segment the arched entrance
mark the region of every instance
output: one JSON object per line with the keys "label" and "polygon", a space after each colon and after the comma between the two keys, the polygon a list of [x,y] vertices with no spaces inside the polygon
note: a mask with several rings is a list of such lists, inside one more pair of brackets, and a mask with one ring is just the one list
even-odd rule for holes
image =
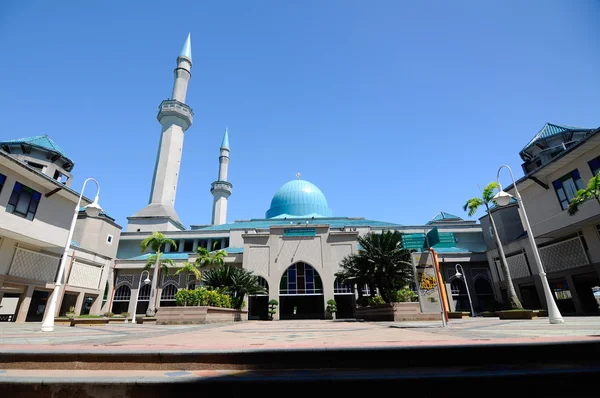
{"label": "arched entrance", "polygon": [[334,282],[334,299],[336,302],[337,308],[336,319],[346,319],[355,317],[354,311],[355,305],[355,296],[353,292],[352,286],[348,283],[342,283],[341,284],[337,277]]}
{"label": "arched entrance", "polygon": [[325,311],[323,292],[323,285],[320,277],[318,273],[310,264],[299,262],[290,266],[283,274],[280,283],[280,319],[324,319]]}
{"label": "arched entrance", "polygon": [[173,284],[167,284],[167,285],[163,287],[160,300],[160,307],[165,307],[176,306],[175,295],[178,291],[177,287]]}
{"label": "arched entrance", "polygon": [[452,300],[454,301],[455,311],[459,312],[463,311],[470,312],[470,306],[469,302],[468,295],[465,284],[463,280],[458,278],[454,278],[451,282],[451,288]]}
{"label": "arched entrance", "polygon": [[263,287],[266,291],[266,294],[249,296],[248,303],[248,320],[269,320],[268,312],[269,292],[269,288],[268,283],[264,277],[258,276],[257,277],[259,285]]}
{"label": "arched entrance", "polygon": [[120,314],[124,312],[128,312],[129,304],[131,296],[131,290],[129,286],[124,284],[117,288],[114,294],[113,299],[112,309],[111,311],[115,314]]}
{"label": "arched entrance", "polygon": [[480,310],[485,310],[493,308],[495,304],[495,298],[492,286],[488,280],[482,277],[477,277],[474,282],[474,287],[477,299],[477,305]]}
{"label": "arched entrance", "polygon": [[141,286],[139,293],[137,306],[136,310],[136,314],[146,314],[149,304],[151,289],[151,284],[145,284]]}

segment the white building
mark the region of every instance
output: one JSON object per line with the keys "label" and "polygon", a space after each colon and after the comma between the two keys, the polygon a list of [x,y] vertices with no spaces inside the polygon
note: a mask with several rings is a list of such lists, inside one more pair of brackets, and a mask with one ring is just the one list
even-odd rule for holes
{"label": "white building", "polygon": [[[0,142],[0,321],[41,321],[56,279],[59,264],[67,239],[73,213],[80,194],[71,189],[71,171],[74,164],[48,136],[38,136],[29,138]],[[112,285],[111,274],[121,228],[108,214],[102,213],[96,218],[89,217],[82,211],[78,218],[65,273],[63,289],[59,298],[56,315],[63,315],[73,306],[78,314],[100,314],[108,309],[108,300]],[[83,206],[92,202],[88,199],[83,198]]]}
{"label": "white building", "polygon": [[[564,314],[596,314],[600,312],[594,293],[600,285],[600,205],[594,201],[586,202],[575,215],[570,216],[566,209],[577,190],[585,187],[592,176],[600,172],[600,128],[593,129],[558,125],[547,123],[520,152],[525,176],[517,181],[517,186],[522,196],[549,283],[560,311]],[[533,309],[547,307],[531,247],[519,218],[518,206],[514,203],[504,208],[495,208],[492,212],[505,253],[515,288],[524,307]],[[480,219],[488,248],[487,255],[493,270],[494,281],[506,300],[505,278],[498,264],[499,257],[487,214]],[[514,194],[512,184],[505,191]],[[508,173],[503,178],[509,178]]]}
{"label": "white building", "polygon": [[[167,247],[164,256],[173,260],[180,267],[184,261],[194,262],[197,247],[202,246],[210,249],[227,249],[226,263],[252,270],[268,290],[268,296],[248,298],[250,319],[266,318],[269,298],[280,301],[278,318],[323,318],[326,300],[336,299],[340,317],[353,317],[354,293],[347,287],[335,282],[335,275],[344,256],[358,251],[357,237],[372,232],[395,230],[405,232],[409,247],[419,248],[423,246],[425,233],[437,226],[443,241],[435,246],[440,254],[445,279],[452,285],[454,303],[461,309],[469,309],[464,282],[454,279],[456,263],[463,264],[478,309],[492,306],[495,299],[491,276],[484,252],[486,248],[479,224],[442,212],[426,225],[407,226],[355,217],[334,217],[322,191],[310,182],[298,178],[284,184],[274,195],[265,217],[227,223],[227,205],[233,186],[228,180],[230,153],[229,135],[226,130],[220,149],[218,178],[210,185],[213,198],[212,225],[193,225],[187,230],[175,211],[175,200],[184,133],[191,126],[193,114],[185,100],[192,64],[190,36],[178,57],[172,99],[163,101],[159,108],[158,119],[161,124],[161,138],[148,205],[130,217],[126,232],[121,235],[117,256],[115,286],[112,304],[112,312],[146,313],[150,297],[150,285],[142,285],[137,308],[134,299],[142,270],[150,253],[140,253],[140,242],[154,231],[159,231],[178,242],[178,249]],[[158,280],[157,306],[175,305],[174,296],[178,289],[196,286],[190,275],[176,275],[172,272]]]}

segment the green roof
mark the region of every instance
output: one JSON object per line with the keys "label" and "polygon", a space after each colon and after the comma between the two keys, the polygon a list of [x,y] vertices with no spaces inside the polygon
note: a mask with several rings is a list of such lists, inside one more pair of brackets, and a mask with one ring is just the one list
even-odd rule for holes
{"label": "green roof", "polygon": [[522,153],[541,142],[547,139],[567,133],[578,131],[592,131],[593,129],[581,127],[555,124],[551,123],[546,123],[542,128],[530,141],[521,151]]}
{"label": "green roof", "polygon": [[47,135],[40,135],[26,138],[22,138],[16,139],[0,142],[0,145],[16,145],[23,144],[30,145],[57,153],[66,159],[71,160],[59,146]]}
{"label": "green roof", "polygon": [[430,222],[437,222],[447,220],[461,220],[463,219],[455,215],[441,211],[441,212],[436,215],[435,217],[430,220]]}
{"label": "green roof", "polygon": [[[174,253],[163,253],[160,258],[175,260],[187,260],[188,258],[189,253],[181,253],[178,252]],[[149,257],[155,253],[147,253],[141,255],[126,259],[121,259],[124,260],[148,260]]]}
{"label": "green roof", "polygon": [[333,228],[352,227],[388,227],[401,226],[400,224],[378,221],[362,219],[354,219],[345,217],[323,218],[324,217],[316,218],[271,219],[254,219],[246,221],[241,221],[225,224],[209,226],[209,227],[197,229],[203,231],[228,231],[234,229],[265,229],[274,226],[297,225],[311,225],[326,224]]}

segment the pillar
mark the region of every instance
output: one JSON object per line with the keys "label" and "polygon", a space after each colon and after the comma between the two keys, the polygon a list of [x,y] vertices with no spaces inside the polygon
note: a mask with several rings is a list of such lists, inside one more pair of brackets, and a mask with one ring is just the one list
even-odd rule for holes
{"label": "pillar", "polygon": [[84,299],[85,293],[82,292],[78,293],[78,294],[75,306],[75,314],[80,316],[82,308]]}
{"label": "pillar", "polygon": [[32,297],[35,287],[34,285],[28,285],[27,289],[21,302],[18,310],[16,319],[16,323],[24,323],[26,319],[27,315],[31,302]]}
{"label": "pillar", "polygon": [[199,240],[198,239],[194,239],[193,242],[193,252],[195,252],[198,247]]}
{"label": "pillar", "polygon": [[225,247],[226,240],[227,239],[223,238],[221,240],[221,249],[224,249]]}
{"label": "pillar", "polygon": [[574,304],[575,310],[577,314],[583,314],[584,312],[582,305],[581,307],[581,302],[574,283],[572,276],[568,274],[564,276],[566,280],[570,291],[572,300]]}
{"label": "pillar", "polygon": [[180,239],[178,245],[178,252],[180,252],[180,253],[184,251],[185,240],[184,239]]}
{"label": "pillar", "polygon": [[212,251],[212,238],[208,238],[207,243],[207,250]]}

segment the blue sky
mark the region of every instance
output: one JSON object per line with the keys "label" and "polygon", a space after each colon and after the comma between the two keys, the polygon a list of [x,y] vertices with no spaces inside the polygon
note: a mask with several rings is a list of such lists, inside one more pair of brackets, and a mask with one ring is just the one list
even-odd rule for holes
{"label": "blue sky", "polygon": [[160,130],[156,117],[158,103],[171,95],[174,63],[188,32],[192,33],[194,63],[187,101],[195,113],[194,124],[186,133],[176,206],[184,225],[210,223],[212,203],[209,184],[216,179],[220,143],[225,126],[229,127],[231,148],[230,179],[234,186],[227,220],[262,218],[275,191],[298,172],[323,190],[336,216],[358,216],[406,224],[423,224],[441,210],[462,216],[465,199],[478,194],[477,184],[484,185],[494,179],[498,167],[506,162],[521,177],[519,151],[546,122],[591,127],[600,126],[600,72],[600,30],[600,2],[592,1],[324,1],[178,1],[179,6],[161,1],[117,2],[22,1],[0,3],[0,42],[3,48],[0,74],[2,126],[0,140],[48,133],[75,161],[73,189],[80,189],[84,179],[91,176],[101,181],[101,205],[125,227],[127,217],[147,205]]}

